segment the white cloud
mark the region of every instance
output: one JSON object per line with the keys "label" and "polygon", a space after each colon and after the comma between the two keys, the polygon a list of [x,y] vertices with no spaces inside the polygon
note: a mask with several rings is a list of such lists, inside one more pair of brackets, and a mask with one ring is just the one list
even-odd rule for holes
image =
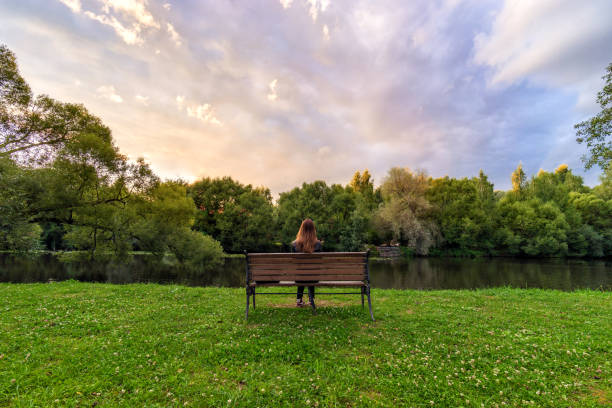
{"label": "white cloud", "polygon": [[310,5],[309,13],[313,20],[314,21],[316,21],[320,12],[325,12],[328,7],[330,3],[330,0],[307,0]]}
{"label": "white cloud", "polygon": [[325,24],[322,29],[323,34],[323,38],[327,41],[331,40],[330,39],[329,29],[327,25],[328,24]]}
{"label": "white cloud", "polygon": [[97,0],[102,3],[101,10],[102,14],[89,10],[83,11],[81,0],[58,0],[70,8],[73,13],[80,14],[82,11],[85,16],[102,24],[112,27],[116,33],[126,44],[133,45],[141,45],[144,41],[141,35],[145,29],[149,29],[158,30],[160,26],[146,6],[147,0]]}
{"label": "white cloud", "polygon": [[187,115],[190,117],[194,117],[204,122],[213,124],[218,125],[222,124],[214,115],[212,107],[210,104],[202,104],[204,105],[191,106],[187,107]]}
{"label": "white cloud", "polygon": [[276,100],[278,96],[276,90],[277,83],[277,79],[274,79],[274,80],[270,82],[268,86],[269,88],[269,92],[267,95],[267,99],[271,101],[275,101]]}
{"label": "white cloud", "polygon": [[280,0],[280,2],[284,9],[286,9],[290,7],[293,1],[294,0]]}
{"label": "white cloud", "polygon": [[113,16],[110,17],[106,15],[98,15],[94,13],[89,11],[84,11],[86,16],[103,24],[112,27],[115,31],[123,40],[126,44],[133,45],[141,45],[143,42],[143,40],[140,36],[141,27],[137,25],[133,25],[131,29],[125,26]]}
{"label": "white cloud", "polygon": [[[551,68],[532,69],[528,75],[505,76],[515,83],[512,87],[487,88],[487,79],[507,69],[521,55],[509,53],[517,43],[525,48],[542,43],[545,32],[552,30],[546,19],[574,33],[592,23],[577,12],[574,27],[556,16],[569,7],[566,1],[535,17],[543,32],[528,32],[534,43],[527,42],[523,27],[514,28],[507,40],[483,51],[487,42],[498,36],[499,17],[490,11],[502,10],[505,0],[463,2],[452,9],[446,0],[372,2],[364,0],[329,3],[285,0],[257,10],[257,18],[245,12],[240,2],[178,2],[171,0],[141,2],[161,28],[145,25],[135,17],[109,5],[106,14],[99,0],[71,1],[87,24],[72,24],[65,16],[73,13],[64,0],[49,14],[46,7],[27,9],[28,19],[16,2],[0,2],[0,18],[6,43],[14,44],[34,87],[61,100],[80,101],[96,110],[113,131],[122,152],[138,157],[146,146],[153,168],[163,177],[233,176],[243,182],[267,185],[276,193],[315,179],[346,183],[355,170],[368,167],[378,182],[391,165],[428,169],[432,175],[473,176],[481,166],[500,188],[508,186],[509,174],[520,160],[537,171],[549,151],[560,152],[550,159],[580,163],[572,126],[580,120],[574,109],[574,93],[559,88],[535,86],[530,81],[552,81]],[[594,53],[555,65],[557,69],[590,65],[598,82],[605,66],[597,67],[601,54],[609,59],[611,41],[581,47]],[[88,19],[83,11],[104,16],[111,25],[113,18],[133,34],[125,36],[128,41],[147,45],[138,49],[125,46],[115,30]],[[101,98],[95,88],[112,83],[125,102],[119,105]],[[176,13],[207,24],[182,25],[168,17]],[[166,26],[169,21],[181,35],[182,46],[177,49]],[[599,4],[600,20],[609,15],[609,6],[590,0],[582,5]],[[149,98],[146,109],[135,97],[138,93]],[[98,37],[101,30],[117,44],[109,44]],[[555,149],[566,134],[569,148]],[[98,80],[89,92],[84,88],[90,78]],[[480,51],[485,57],[476,65],[472,57]],[[81,88],[71,85],[75,78],[83,78]],[[474,34],[481,32],[480,43],[474,48]],[[62,48],[62,59],[52,52]],[[172,2],[171,13],[162,4]],[[335,38],[326,43],[326,33]],[[565,46],[556,52],[565,56]]]}
{"label": "white cloud", "polygon": [[164,5],[163,3],[163,8],[169,11],[170,9],[171,11],[171,4],[169,3],[165,3]]}
{"label": "white cloud", "polygon": [[325,145],[325,146],[320,147],[317,151],[317,155],[322,157],[327,156],[331,153],[332,150],[330,146]]}
{"label": "white cloud", "polygon": [[608,0],[594,0],[587,2],[578,2],[570,0],[544,0],[520,2],[507,0],[500,12],[496,15],[490,33],[479,33],[475,38],[475,59],[477,63],[491,66],[494,71],[491,81],[491,85],[506,85],[525,79],[530,79],[545,85],[568,87],[593,98],[597,88],[601,86],[599,79],[602,75],[612,53],[612,30],[610,30],[610,16],[612,16],[612,3]]}
{"label": "white cloud", "polygon": [[187,116],[196,118],[206,123],[210,123],[216,125],[222,125],[222,123],[214,114],[212,106],[209,104],[203,104],[199,105],[186,102],[186,98],[182,95],[178,95],[175,99],[176,105],[178,110],[181,111],[186,110]]}
{"label": "white cloud", "polygon": [[176,100],[177,108],[180,110],[182,110],[184,106],[185,98],[184,96],[176,96]]}
{"label": "white cloud", "polygon": [[[325,12],[329,6],[331,0],[306,0],[306,4],[310,6],[308,12],[311,17],[313,21],[317,22],[316,21],[320,13]],[[280,0],[281,5],[285,10],[292,6],[293,0]]]}
{"label": "white cloud", "polygon": [[140,94],[135,95],[135,97],[137,101],[145,106],[148,106],[149,104],[149,97],[140,95]]}
{"label": "white cloud", "polygon": [[79,13],[81,10],[81,1],[79,0],[58,0],[65,5],[69,8],[70,8],[73,13]]}
{"label": "white cloud", "polygon": [[167,30],[170,35],[171,39],[174,41],[177,46],[179,46],[182,44],[182,40],[181,36],[177,33],[172,24],[168,23],[167,24]]}
{"label": "white cloud", "polygon": [[105,13],[109,14],[111,10],[122,14],[136,21],[140,26],[159,28],[159,23],[155,20],[153,16],[146,8],[146,0],[100,0],[103,4],[102,9]]}
{"label": "white cloud", "polygon": [[123,99],[120,95],[116,93],[115,87],[111,85],[107,85],[105,86],[101,86],[96,90],[98,94],[98,96],[106,99],[116,103],[122,103]]}

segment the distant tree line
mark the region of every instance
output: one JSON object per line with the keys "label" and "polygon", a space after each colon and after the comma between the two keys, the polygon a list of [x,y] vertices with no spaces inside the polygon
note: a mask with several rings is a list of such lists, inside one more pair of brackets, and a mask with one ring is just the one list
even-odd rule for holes
{"label": "distant tree line", "polygon": [[[242,184],[230,177],[204,178],[192,184],[179,180],[161,181],[141,159],[132,164],[115,146],[109,129],[82,105],[59,102],[45,95],[35,96],[18,71],[14,53],[0,45],[0,250],[27,252],[40,249],[69,251],[89,259],[110,256],[123,259],[132,251],[145,251],[161,257],[170,252],[181,263],[213,268],[221,262],[223,252],[238,253],[244,251],[286,251],[304,218],[312,218],[327,251],[360,251],[369,245],[398,244],[417,255],[443,255],[466,256],[488,255],[601,257],[612,255],[612,170],[605,127],[599,114],[595,123],[585,122],[579,125],[579,137],[597,147],[594,163],[605,169],[599,186],[590,188],[564,164],[552,172],[542,171],[528,179],[520,164],[512,174],[512,191],[496,191],[484,172],[473,178],[432,178],[422,171],[412,171],[406,168],[392,168],[377,188],[368,170],[357,172],[346,185],[328,184],[324,181],[305,183],[281,194],[275,203],[268,188]],[[591,127],[599,133],[588,140]],[[609,100],[600,94],[604,110]]]}

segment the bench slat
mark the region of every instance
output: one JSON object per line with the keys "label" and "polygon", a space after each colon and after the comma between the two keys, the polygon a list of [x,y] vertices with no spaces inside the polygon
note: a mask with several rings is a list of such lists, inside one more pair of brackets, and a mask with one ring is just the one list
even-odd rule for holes
{"label": "bench slat", "polygon": [[356,269],[344,270],[330,270],[326,269],[308,270],[262,270],[252,271],[250,276],[271,275],[276,275],[280,276],[287,275],[311,275],[315,274],[324,275],[354,275],[356,274],[365,275],[365,270],[362,268],[354,268]]}
{"label": "bench slat", "polygon": [[351,258],[305,258],[299,259],[287,258],[249,259],[248,261],[249,265],[270,264],[283,264],[285,265],[300,264],[366,264],[366,257],[360,258],[353,257]]}
{"label": "bench slat", "polygon": [[291,280],[316,281],[355,280],[364,280],[365,278],[364,274],[342,275],[321,275],[317,274],[309,275],[286,275],[261,275],[255,276],[251,279],[256,281],[269,280]]}
{"label": "bench slat", "polygon": [[[307,284],[303,286],[329,286],[327,287],[334,286],[350,286],[354,287],[367,286],[363,281],[329,281],[327,282],[323,282]],[[267,283],[263,282],[257,283],[252,283],[248,285],[252,287],[259,286],[296,286],[300,285],[292,281],[288,281],[282,282],[278,283]]]}
{"label": "bench slat", "polygon": [[248,256],[254,258],[274,258],[278,257],[289,258],[318,257],[355,257],[366,256],[366,252],[325,252],[305,253],[301,253],[248,253]]}
{"label": "bench slat", "polygon": [[[300,273],[302,274],[294,273],[270,273],[264,272],[260,273],[251,275],[251,280],[265,279],[282,280],[286,277],[292,276],[286,280],[293,280],[297,279],[306,280],[335,280],[331,277],[338,276],[347,276],[353,279],[365,279],[365,273],[361,272],[345,273],[341,274],[329,273],[321,273],[317,272],[313,273]],[[318,278],[313,278],[314,275]]]}
{"label": "bench slat", "polygon": [[365,271],[365,265],[358,264],[336,265],[314,265],[310,264],[306,265],[291,265],[269,264],[264,265],[259,265],[253,266],[249,269],[253,272],[262,271],[285,271],[289,272],[296,271],[309,271],[328,270],[332,270],[341,273],[344,271],[356,270]]}

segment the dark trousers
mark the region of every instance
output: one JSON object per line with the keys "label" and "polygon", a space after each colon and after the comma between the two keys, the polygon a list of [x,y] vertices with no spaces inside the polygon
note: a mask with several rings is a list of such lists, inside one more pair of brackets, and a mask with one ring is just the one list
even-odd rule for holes
{"label": "dark trousers", "polygon": [[[306,287],[302,286],[298,286],[297,291],[297,299],[301,299],[303,298],[304,288]],[[310,297],[314,298],[315,294],[315,287],[313,286],[308,286],[309,295],[309,299]]]}

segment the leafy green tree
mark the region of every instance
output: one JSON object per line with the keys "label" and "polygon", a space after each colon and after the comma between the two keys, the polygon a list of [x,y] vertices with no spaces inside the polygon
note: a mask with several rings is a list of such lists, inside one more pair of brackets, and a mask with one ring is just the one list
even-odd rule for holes
{"label": "leafy green tree", "polygon": [[501,243],[508,254],[519,254],[533,256],[564,256],[568,253],[567,234],[570,227],[560,209],[553,202],[543,202],[536,198],[525,200],[518,200],[512,196],[507,196],[500,202],[499,209],[502,229],[500,235],[505,240]]}
{"label": "leafy green tree", "polygon": [[439,229],[433,218],[433,207],[425,196],[430,184],[430,180],[424,172],[413,172],[408,169],[395,167],[391,169],[383,181],[381,188],[382,195],[384,202],[375,212],[372,219],[372,225],[381,240],[388,241],[393,241],[412,248],[418,255],[427,255],[439,240]]}
{"label": "leafy green tree", "polygon": [[608,167],[600,177],[599,176],[600,181],[600,185],[593,188],[593,193],[599,197],[605,200],[612,200],[612,166],[608,166]]}
{"label": "leafy green tree", "polygon": [[189,192],[197,209],[196,219],[194,225],[194,229],[205,233],[220,241],[224,249],[229,252],[237,253],[247,250],[251,252],[271,250],[274,246],[274,209],[269,189],[261,187],[256,189],[250,185],[244,185],[234,180],[230,177],[222,178],[205,178],[189,186]]}
{"label": "leafy green tree", "polygon": [[605,81],[604,87],[597,95],[597,101],[601,108],[601,112],[590,119],[575,125],[578,143],[585,143],[590,153],[583,158],[586,168],[589,169],[595,165],[599,166],[603,170],[609,168],[612,157],[612,63],[607,66],[606,74],[602,77]]}
{"label": "leafy green tree", "polygon": [[362,173],[356,171],[349,185],[354,191],[360,194],[363,198],[362,204],[366,206],[367,209],[372,210],[378,207],[379,204],[382,203],[382,197],[380,189],[375,189],[371,175],[367,169]]}
{"label": "leafy green tree", "polygon": [[306,218],[311,218],[315,222],[318,236],[324,243],[324,251],[361,251],[370,234],[369,228],[370,204],[368,195],[370,180],[367,174],[361,187],[365,186],[364,193],[358,192],[351,186],[344,187],[337,184],[329,186],[323,181],[316,181],[312,183],[305,183],[301,186],[280,194],[277,209],[277,220],[280,241],[287,246],[294,240],[302,221]]}
{"label": "leafy green tree", "polygon": [[41,233],[40,224],[54,228],[45,227],[46,232],[60,229],[66,233],[62,238],[69,248],[79,250],[79,254],[90,259],[110,255],[124,259],[135,245],[159,255],[170,251],[182,262],[208,260],[210,265],[217,265],[222,256],[221,248],[209,238],[191,232],[195,210],[192,199],[188,198],[184,182],[160,182],[141,158],[131,164],[114,144],[110,129],[81,105],[58,102],[44,95],[34,97],[28,85],[19,73],[14,55],[5,47],[0,47],[0,188],[0,208],[7,209],[0,214],[0,247],[15,250],[37,248]]}
{"label": "leafy green tree", "polygon": [[0,250],[10,250],[24,252],[40,249],[41,247],[39,238],[41,230],[37,224],[32,223],[32,218],[28,213],[28,196],[23,185],[27,183],[26,171],[24,171],[11,160],[7,158],[0,158]]}
{"label": "leafy green tree", "polygon": [[472,254],[491,254],[495,244],[494,240],[495,224],[497,218],[493,186],[481,170],[478,178],[466,179],[457,179],[446,177],[432,180],[431,186],[427,192],[427,197],[434,206],[434,215],[444,240],[442,247],[451,253],[467,255]]}
{"label": "leafy green tree", "polygon": [[527,181],[527,177],[522,167],[522,163],[519,163],[516,169],[512,174],[511,178],[513,190],[512,191],[516,194],[521,195],[525,188]]}

